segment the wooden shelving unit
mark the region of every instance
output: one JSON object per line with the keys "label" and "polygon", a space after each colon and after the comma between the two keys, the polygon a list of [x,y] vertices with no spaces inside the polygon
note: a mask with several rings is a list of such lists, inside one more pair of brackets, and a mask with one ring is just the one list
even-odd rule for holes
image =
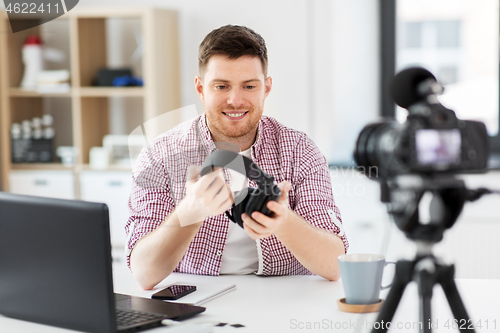
{"label": "wooden shelving unit", "polygon": [[[9,173],[13,170],[73,170],[78,181],[78,173],[83,170],[88,170],[90,147],[101,146],[103,137],[110,133],[109,118],[109,97],[142,98],[142,118],[144,122],[166,112],[180,108],[180,89],[178,25],[176,12],[162,9],[146,8],[112,8],[77,8],[57,19],[66,21],[69,31],[69,47],[71,86],[70,91],[65,93],[45,94],[19,88],[23,73],[22,46],[27,36],[40,33],[40,26],[13,34],[5,12],[0,12],[0,152],[3,191],[9,191]],[[68,168],[59,163],[41,164],[11,164],[11,150],[10,127],[12,123],[42,115],[46,113],[44,100],[48,98],[65,98],[71,100],[71,124],[65,124],[72,132],[72,144],[80,152],[75,167]],[[144,87],[93,87],[92,82],[95,75],[100,68],[107,66],[107,51],[106,20],[113,18],[131,18],[140,19],[141,30],[144,37],[144,54],[142,58],[142,76],[145,83]],[[122,170],[122,168],[111,166],[109,170]],[[78,183],[74,187],[78,190]]]}
{"label": "wooden shelving unit", "polygon": [[12,170],[52,170],[50,171],[74,170],[74,167],[67,167],[60,163],[21,163],[19,164],[12,164]]}
{"label": "wooden shelving unit", "polygon": [[[24,90],[20,88],[9,88],[9,92],[10,97],[45,97],[49,94],[45,94],[34,91],[28,90]],[[50,98],[51,97],[71,97],[72,94],[71,91],[67,93],[56,93],[50,94]]]}
{"label": "wooden shelving unit", "polygon": [[113,96],[124,97],[145,97],[145,90],[141,87],[118,88],[92,87],[83,87],[78,89],[74,93],[83,97],[109,97]]}

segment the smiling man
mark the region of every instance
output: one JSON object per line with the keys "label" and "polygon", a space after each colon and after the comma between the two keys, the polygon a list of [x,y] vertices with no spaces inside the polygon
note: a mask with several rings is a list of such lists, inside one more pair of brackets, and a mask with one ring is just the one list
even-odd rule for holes
{"label": "smiling man", "polygon": [[[263,115],[265,100],[272,89],[272,78],[267,75],[268,62],[266,45],[262,37],[247,27],[228,25],[215,30],[206,36],[199,48],[199,76],[195,78],[195,88],[204,105],[204,114],[163,134],[141,153],[133,172],[134,184],[129,202],[130,216],[126,228],[128,235],[128,262],[135,278],[143,288],[150,289],[173,272],[211,275],[230,274],[283,275],[300,274],[317,274],[329,280],[336,280],[340,277],[337,256],[347,251],[348,243],[343,231],[340,213],[334,202],[331,181],[326,160],[317,147],[304,133],[286,127],[275,119]],[[255,183],[230,170],[220,170],[200,177],[200,166],[208,154],[222,147],[235,147],[242,155],[252,159],[265,172],[275,178],[282,192],[280,200],[268,202],[268,208],[274,213],[270,218],[255,211],[250,217],[243,213],[244,229],[231,222],[223,213],[232,206],[233,192],[248,186],[257,187]],[[161,186],[151,186],[152,182]]]}

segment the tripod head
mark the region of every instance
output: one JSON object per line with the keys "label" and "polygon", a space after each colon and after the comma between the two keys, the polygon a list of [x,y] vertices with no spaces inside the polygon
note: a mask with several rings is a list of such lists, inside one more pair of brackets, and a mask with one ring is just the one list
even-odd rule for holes
{"label": "tripod head", "polygon": [[[452,227],[459,216],[466,201],[474,201],[486,194],[500,194],[500,191],[481,188],[473,190],[466,188],[464,181],[452,175],[430,175],[408,174],[379,180],[381,187],[381,201],[387,204],[388,212],[392,217],[398,228],[404,232],[409,239],[426,243],[436,243],[442,240],[444,231]],[[419,212],[419,204],[425,193],[429,193],[433,196],[429,206],[430,219],[423,221]]]}
{"label": "tripod head", "polygon": [[[381,182],[381,199],[388,204],[388,212],[393,218],[398,228],[404,232],[409,239],[416,241],[420,241],[432,243],[436,243],[442,240],[444,231],[452,227],[460,214],[464,204],[468,199],[469,195],[469,191],[465,186],[464,181],[456,178],[452,175],[427,176],[412,174],[393,177]],[[425,193],[430,193],[432,197],[429,208],[430,219],[427,221],[422,221],[419,211],[419,204]]]}

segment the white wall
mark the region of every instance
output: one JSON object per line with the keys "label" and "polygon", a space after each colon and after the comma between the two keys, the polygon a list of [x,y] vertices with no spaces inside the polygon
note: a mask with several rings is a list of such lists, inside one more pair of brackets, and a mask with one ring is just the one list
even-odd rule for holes
{"label": "white wall", "polygon": [[[207,1],[199,0],[183,1],[145,0],[140,2],[140,6],[149,6],[179,10],[179,17],[181,68],[182,106],[196,104],[199,112],[204,109],[195,92],[193,82],[197,72],[197,61],[198,47],[204,36],[214,29],[227,24],[247,25],[263,36],[267,43],[270,58],[269,73],[273,78],[274,82],[273,90],[266,104],[266,114],[280,118],[290,126],[303,130],[307,130],[309,125],[308,115],[305,111],[308,107],[307,84],[308,73],[306,65],[308,52],[305,48],[307,33],[306,13],[307,9],[306,1],[254,1],[250,4],[242,1]],[[138,6],[138,1],[119,1],[115,0],[101,1],[88,0],[79,3],[78,7],[117,6]]]}
{"label": "white wall", "polygon": [[[262,35],[266,41],[269,54],[269,75],[273,77],[273,90],[266,101],[265,114],[275,117],[286,125],[305,132],[312,137],[329,161],[350,160],[355,139],[362,125],[378,116],[379,53],[378,48],[378,2],[371,0],[255,0],[251,2],[228,0],[101,0],[79,1],[78,7],[147,6],[173,9],[179,12],[181,66],[182,106],[196,104],[199,113],[203,111],[202,104],[195,93],[193,82],[197,72],[197,57],[198,47],[204,36],[212,30],[226,24],[247,25]],[[134,23],[130,21],[120,25],[115,22],[108,22],[109,42],[108,59],[113,66],[131,62],[129,58],[136,45],[132,35]],[[112,132],[124,135],[137,122],[135,108],[141,107],[140,102],[132,100],[124,102],[114,99],[111,103]],[[134,119],[129,127],[123,120],[122,114]],[[112,51],[124,49],[125,53],[117,53]],[[116,111],[125,108],[125,112]],[[141,69],[133,66],[136,71]]]}
{"label": "white wall", "polygon": [[[266,102],[265,114],[275,117],[286,125],[305,132],[312,137],[329,160],[346,160],[351,158],[353,143],[362,125],[378,116],[378,10],[376,0],[284,0],[274,1],[256,0],[250,3],[242,1],[188,0],[184,1],[162,0],[142,0],[139,5],[174,9],[179,11],[181,67],[182,106],[196,104],[198,112],[202,112],[203,106],[195,92],[193,82],[197,72],[197,55],[200,42],[212,30],[226,24],[247,25],[262,35],[266,41],[269,55],[269,75],[273,77],[273,89]],[[88,0],[79,2],[78,7],[117,6],[137,6],[138,2],[134,0]],[[114,57],[114,61],[120,61],[119,57]],[[115,125],[121,122],[116,118]],[[129,110],[128,115],[134,114]]]}
{"label": "white wall", "polygon": [[[323,122],[323,127],[318,127],[321,133],[326,132],[329,124],[333,125],[333,134],[330,138],[324,137],[320,139],[328,139],[330,144],[327,156],[334,160],[343,160],[350,159],[358,135],[363,126],[379,117],[379,83],[380,79],[379,66],[379,38],[378,1],[332,1],[331,17],[332,23],[332,33],[329,44],[332,48],[330,61],[332,66],[331,77],[331,87],[329,94],[332,102],[328,112],[331,118],[329,122]],[[321,145],[326,146],[327,142]]]}

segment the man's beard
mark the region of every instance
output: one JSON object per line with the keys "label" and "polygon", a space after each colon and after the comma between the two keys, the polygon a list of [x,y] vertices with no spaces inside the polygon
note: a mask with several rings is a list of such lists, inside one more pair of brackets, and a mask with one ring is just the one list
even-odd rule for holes
{"label": "man's beard", "polygon": [[245,116],[245,118],[255,117],[257,112],[260,116],[256,119],[245,119],[245,122],[243,126],[224,126],[224,122],[221,120],[226,116],[222,114],[222,112],[229,111],[233,111],[236,109],[220,108],[216,110],[218,116],[214,117],[216,119],[207,119],[207,123],[212,132],[214,129],[218,135],[222,135],[227,138],[231,138],[235,139],[246,135],[254,130],[258,127],[258,123],[260,119],[261,112],[253,107],[247,108],[248,112]]}

